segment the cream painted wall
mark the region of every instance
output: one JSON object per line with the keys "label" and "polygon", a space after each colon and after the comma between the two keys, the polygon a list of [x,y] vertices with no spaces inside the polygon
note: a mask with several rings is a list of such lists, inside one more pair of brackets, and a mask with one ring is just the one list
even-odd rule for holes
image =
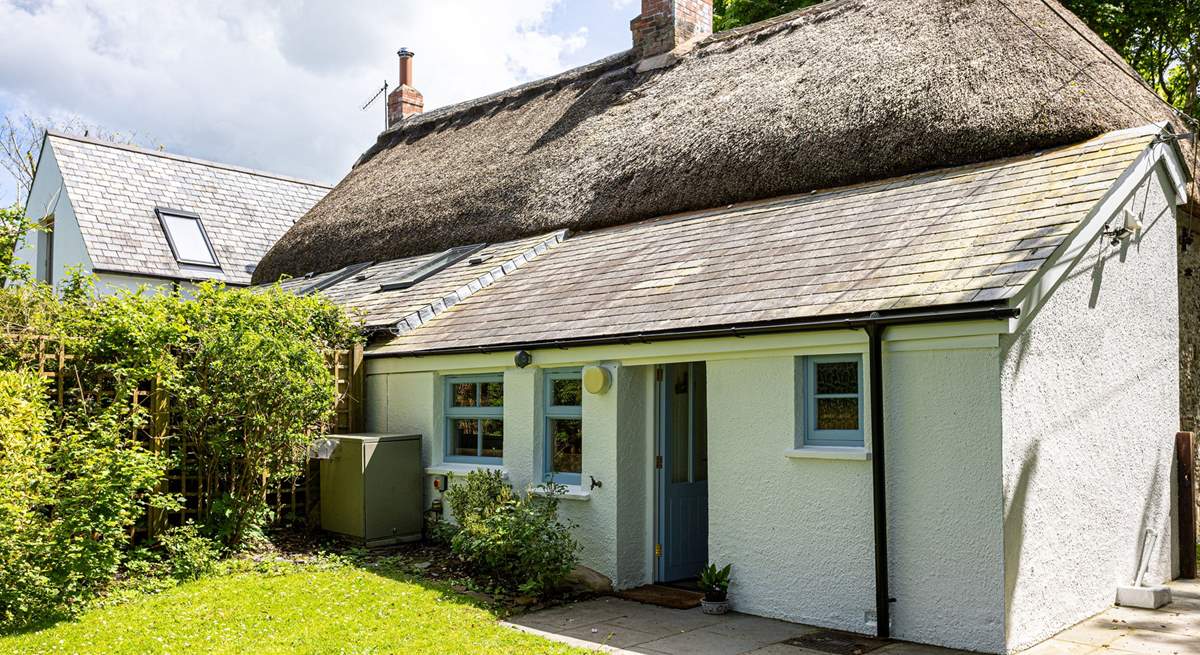
{"label": "cream painted wall", "polygon": [[1156,581],[1171,578],[1174,557],[1171,504],[1173,438],[1179,424],[1178,334],[1175,212],[1165,193],[1167,179],[1159,168],[1141,185],[1128,205],[1144,222],[1144,232],[1122,247],[1112,247],[1101,237],[1090,244],[1047,303],[1014,334],[1003,339],[1002,385],[1004,408],[1004,509],[1008,650],[1023,648],[1112,604],[1117,586],[1133,581],[1142,529],[1153,528],[1160,534],[1159,551],[1148,579]]}
{"label": "cream painted wall", "polygon": [[[983,651],[1003,649],[998,356],[996,336],[989,339],[970,338],[917,340],[889,350],[884,361],[887,422],[889,558],[894,635],[900,638]],[[795,398],[798,394],[794,355],[708,362],[710,559],[735,564],[731,596],[740,611],[858,632],[874,633],[874,551],[871,462],[787,458],[784,453],[796,442]]]}
{"label": "cream painted wall", "polygon": [[[650,581],[647,554],[651,547],[646,514],[649,508],[647,477],[652,469],[652,458],[648,451],[652,426],[645,394],[652,374],[649,367],[624,367],[609,363],[613,378],[612,388],[603,395],[584,394],[583,486],[573,488],[560,502],[560,518],[576,525],[575,534],[582,547],[581,562],[611,578],[618,587],[636,586]],[[439,495],[432,485],[433,476],[447,475],[452,486],[475,467],[468,464],[444,463],[444,427],[441,418],[442,389],[441,376],[433,372],[411,373],[373,373],[369,362],[366,383],[366,426],[369,431],[423,434],[423,463],[427,467],[426,504]],[[505,368],[505,442],[502,469],[515,489],[522,490],[541,485],[544,433],[542,409],[543,374],[541,368]],[[594,490],[589,487],[593,475],[602,485]]]}
{"label": "cream painted wall", "polygon": [[784,457],[795,442],[794,424],[795,358],[788,356],[707,362],[709,463],[709,558],[720,564],[734,563],[730,596],[738,611],[861,632],[873,632],[864,619],[874,606],[871,477],[870,461],[801,460]]}
{"label": "cream painted wall", "polygon": [[983,652],[999,652],[1004,650],[1001,463],[1001,417],[998,337],[951,342],[913,341],[890,343],[884,358],[890,587],[893,637]]}

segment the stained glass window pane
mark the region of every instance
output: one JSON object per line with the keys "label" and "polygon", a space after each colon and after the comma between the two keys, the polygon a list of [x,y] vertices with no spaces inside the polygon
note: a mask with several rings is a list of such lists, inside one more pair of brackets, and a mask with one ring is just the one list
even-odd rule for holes
{"label": "stained glass window pane", "polygon": [[580,473],[582,469],[582,421],[578,419],[550,419],[548,427],[550,431],[551,463],[551,471],[561,473]]}
{"label": "stained glass window pane", "polygon": [[859,398],[816,398],[816,430],[859,430]]}
{"label": "stained glass window pane", "polygon": [[858,374],[858,362],[819,362],[815,364],[816,394],[858,394]]}
{"label": "stained glass window pane", "polygon": [[482,453],[483,457],[501,458],[503,454],[503,419],[485,419],[481,421],[483,426]]}
{"label": "stained glass window pane", "polygon": [[581,379],[556,379],[552,381],[552,404],[555,406],[580,406],[582,399]]}
{"label": "stained glass window pane", "polygon": [[450,422],[452,432],[450,441],[453,449],[453,455],[460,456],[477,456],[478,440],[478,421],[474,419],[457,419]]}
{"label": "stained glass window pane", "polygon": [[503,382],[488,382],[481,385],[481,406],[486,407],[503,407]]}

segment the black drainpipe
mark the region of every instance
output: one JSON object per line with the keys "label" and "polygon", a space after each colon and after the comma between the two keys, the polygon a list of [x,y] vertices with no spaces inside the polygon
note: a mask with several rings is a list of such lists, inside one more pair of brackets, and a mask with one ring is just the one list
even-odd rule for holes
{"label": "black drainpipe", "polygon": [[890,597],[888,569],[886,496],[885,455],[882,359],[882,335],[884,328],[877,323],[869,322],[865,328],[869,342],[869,379],[870,393],[873,507],[875,584],[877,636],[882,639],[890,638],[890,603],[894,600]]}

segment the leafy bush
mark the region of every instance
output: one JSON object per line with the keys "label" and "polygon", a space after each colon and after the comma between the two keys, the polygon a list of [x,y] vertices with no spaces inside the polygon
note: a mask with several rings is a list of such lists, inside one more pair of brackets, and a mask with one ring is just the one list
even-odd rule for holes
{"label": "leafy bush", "polygon": [[[72,612],[112,584],[123,564],[133,574],[154,565],[131,558],[130,530],[153,507],[169,510],[180,502],[159,489],[167,468],[180,465],[142,439],[154,418],[169,417],[174,453],[189,451],[200,485],[200,520],[230,548],[260,534],[269,517],[265,494],[270,485],[297,474],[306,444],[323,430],[336,402],[333,378],[322,350],[348,347],[358,338],[356,326],[339,308],[319,298],[295,296],[278,288],[251,291],[204,284],[189,298],[173,293],[129,292],[99,297],[90,278],[77,276],[56,291],[38,283],[0,289],[0,629]],[[190,578],[208,569],[214,546],[202,543],[195,527],[163,537],[174,577]],[[59,345],[70,357],[52,389],[37,374],[48,351],[56,359]],[[145,393],[153,387],[166,399],[167,412],[152,416]]]}
{"label": "leafy bush", "polygon": [[570,530],[571,526],[559,523],[557,519],[557,487],[544,498],[527,492],[523,497],[515,493],[497,471],[474,471],[468,475],[465,483],[453,486],[446,493],[446,501],[458,526],[451,529],[449,540],[451,551],[472,566],[478,573],[493,578],[500,584],[533,595],[540,595],[558,586],[577,563],[579,547]]}
{"label": "leafy bush", "polygon": [[220,550],[214,542],[203,534],[197,526],[190,522],[182,526],[177,526],[158,536],[157,540],[162,546],[173,577],[181,581],[195,580],[213,572],[220,556]]}
{"label": "leafy bush", "polygon": [[33,372],[0,371],[0,628],[19,626],[39,619],[71,614],[115,575],[128,540],[127,528],[144,510],[147,499],[164,470],[165,462],[154,454],[133,445],[109,411],[84,422],[63,421],[56,436],[51,433],[53,412],[47,405],[45,383]]}

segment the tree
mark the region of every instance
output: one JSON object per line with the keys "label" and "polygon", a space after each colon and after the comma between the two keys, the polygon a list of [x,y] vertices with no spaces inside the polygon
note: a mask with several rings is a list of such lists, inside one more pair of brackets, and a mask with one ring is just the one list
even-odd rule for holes
{"label": "tree", "polygon": [[42,229],[35,223],[30,221],[18,204],[8,208],[0,208],[0,288],[10,281],[28,281],[32,273],[29,265],[19,264],[14,261],[16,250],[21,247],[31,230]]}
{"label": "tree", "polygon": [[77,116],[61,120],[34,117],[29,113],[18,115],[6,115],[0,127],[0,163],[13,179],[18,204],[23,205],[27,201],[35,173],[43,136],[47,130],[79,135],[122,144],[134,144],[141,141],[135,133],[126,133],[109,130],[87,123]]}
{"label": "tree", "polygon": [[714,0],[714,31],[719,31],[736,28],[819,3],[822,0]]}
{"label": "tree", "polygon": [[[1197,96],[1200,79],[1200,0],[1060,0],[1134,67],[1146,82],[1170,104],[1195,119],[1200,119],[1200,101]],[[746,25],[801,8],[817,4],[822,0],[714,0],[714,31],[721,31]]]}
{"label": "tree", "polygon": [[1200,105],[1197,94],[1200,77],[1200,0],[1062,0],[1064,5],[1078,16],[1111,46],[1170,104],[1195,119],[1200,119]]}

